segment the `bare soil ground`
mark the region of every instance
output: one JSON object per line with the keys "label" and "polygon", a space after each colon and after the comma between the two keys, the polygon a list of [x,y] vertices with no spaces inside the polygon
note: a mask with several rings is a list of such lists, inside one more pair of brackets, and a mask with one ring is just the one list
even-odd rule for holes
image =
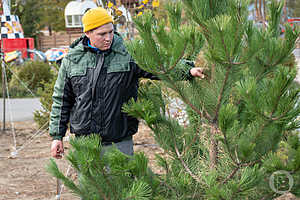
{"label": "bare soil ground", "polygon": [[[6,125],[8,129],[4,132],[0,130],[0,200],[37,200],[56,199],[57,189],[62,187],[57,187],[57,180],[45,171],[45,166],[49,163],[50,155],[50,149],[51,139],[47,132],[37,132],[38,130],[36,124],[32,121],[28,121],[24,122],[16,122],[13,124],[15,132],[16,144],[18,152],[15,157],[11,156],[11,152],[14,152],[14,138],[11,124]],[[134,136],[135,152],[143,151],[150,160],[150,167],[157,173],[161,173],[160,169],[155,166],[154,157],[155,153],[163,154],[163,152],[155,143],[150,131],[146,126],[141,123],[138,133]],[[62,200],[75,200],[79,198],[73,196],[64,186],[60,198]],[[58,165],[66,174],[69,164],[65,159],[57,160]],[[68,142],[65,142],[66,154],[69,148]],[[38,136],[32,139],[33,135],[38,135]],[[74,174],[71,169],[71,175]]]}

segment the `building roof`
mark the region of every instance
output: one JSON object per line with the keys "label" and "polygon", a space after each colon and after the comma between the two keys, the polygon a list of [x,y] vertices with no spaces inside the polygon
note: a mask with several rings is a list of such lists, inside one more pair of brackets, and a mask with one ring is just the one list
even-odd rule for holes
{"label": "building roof", "polygon": [[86,0],[84,1],[73,1],[69,2],[65,8],[65,16],[70,15],[83,15],[86,11],[87,9],[92,8],[94,8],[98,6],[91,0]]}

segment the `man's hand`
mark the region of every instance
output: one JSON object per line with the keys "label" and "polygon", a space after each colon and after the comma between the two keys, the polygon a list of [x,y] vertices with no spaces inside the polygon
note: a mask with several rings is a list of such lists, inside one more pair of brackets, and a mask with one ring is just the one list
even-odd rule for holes
{"label": "man's hand", "polygon": [[194,77],[198,77],[203,78],[205,77],[203,68],[197,67],[195,67],[190,70],[190,74]]}
{"label": "man's hand", "polygon": [[64,152],[63,141],[59,140],[53,140],[51,146],[51,155],[53,158],[57,158],[58,159],[62,158],[62,156]]}

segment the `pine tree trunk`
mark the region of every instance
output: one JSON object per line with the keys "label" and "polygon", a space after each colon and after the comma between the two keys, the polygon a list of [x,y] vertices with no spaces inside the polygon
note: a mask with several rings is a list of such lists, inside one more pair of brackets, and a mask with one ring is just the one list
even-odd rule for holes
{"label": "pine tree trunk", "polygon": [[214,125],[211,129],[210,142],[209,152],[210,160],[210,167],[211,169],[215,169],[217,166],[218,160],[217,156],[218,158],[218,144],[215,138],[217,133],[218,133],[217,129]]}
{"label": "pine tree trunk", "polygon": [[256,15],[255,20],[258,21],[260,20],[260,14],[257,4],[258,6],[258,0],[255,0],[255,5]]}
{"label": "pine tree trunk", "polygon": [[258,20],[262,21],[263,20],[262,11],[262,0],[259,0],[259,7],[258,11],[259,9],[259,13],[260,19]]}
{"label": "pine tree trunk", "polygon": [[[267,1],[263,0],[263,18],[264,22],[266,22],[266,2]],[[264,23],[264,24],[265,24],[266,23]]]}

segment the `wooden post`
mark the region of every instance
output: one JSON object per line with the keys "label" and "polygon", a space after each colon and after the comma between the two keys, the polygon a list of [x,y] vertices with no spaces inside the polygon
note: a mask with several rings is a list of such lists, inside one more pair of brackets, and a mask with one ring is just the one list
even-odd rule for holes
{"label": "wooden post", "polygon": [[68,45],[69,47],[72,41],[71,40],[71,33],[69,33],[68,36]]}
{"label": "wooden post", "polygon": [[56,45],[56,36],[55,31],[53,35],[54,43],[54,47],[58,47]]}

